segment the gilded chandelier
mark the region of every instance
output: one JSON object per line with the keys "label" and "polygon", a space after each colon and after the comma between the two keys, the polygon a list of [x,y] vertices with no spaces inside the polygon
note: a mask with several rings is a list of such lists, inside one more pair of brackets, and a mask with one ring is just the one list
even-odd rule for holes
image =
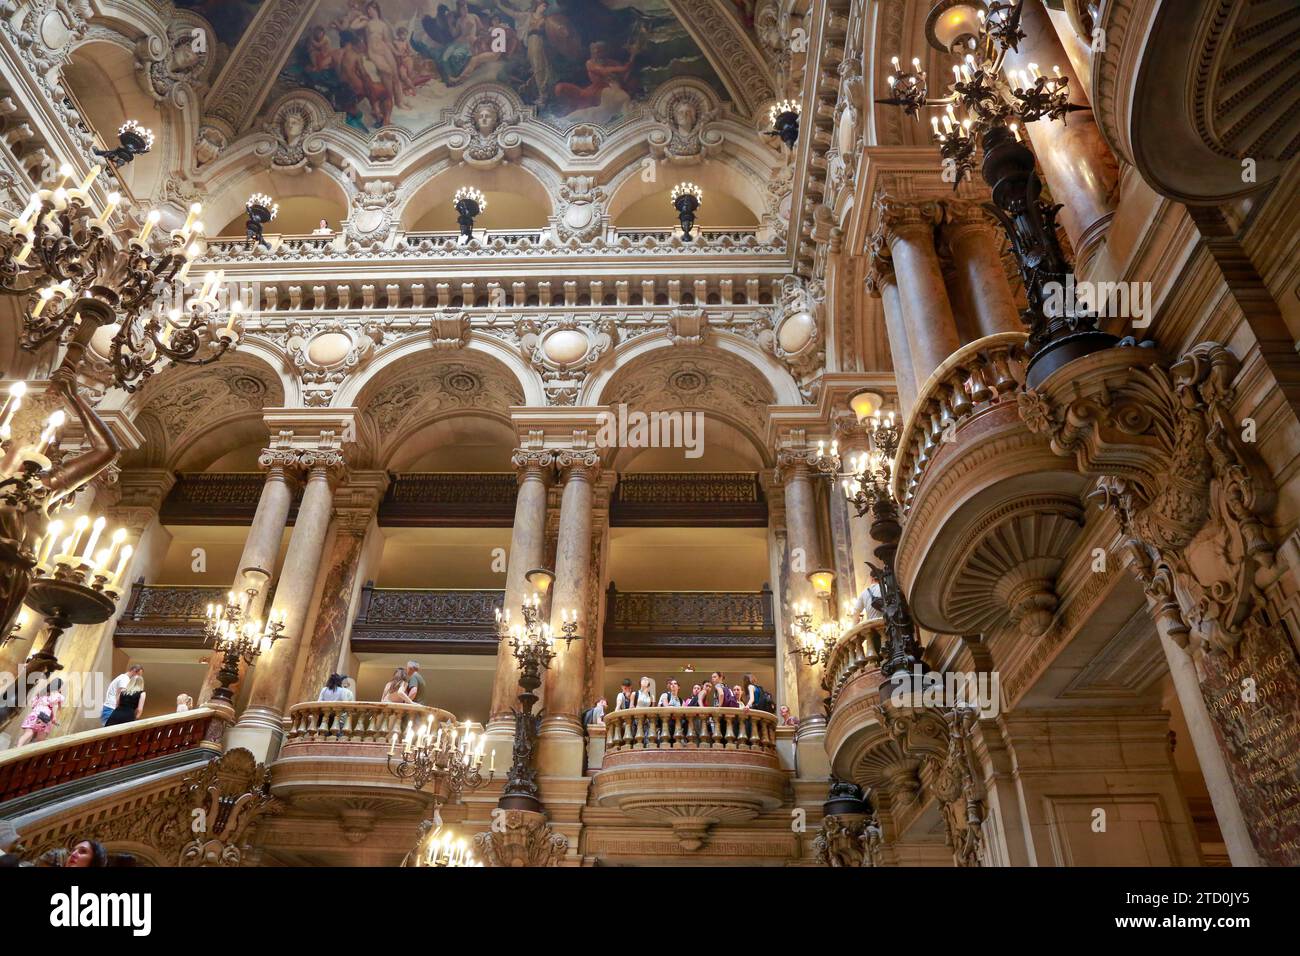
{"label": "gilded chandelier", "polygon": [[223,275],[210,273],[198,295],[163,314],[162,296],[172,283],[183,291],[192,263],[204,252],[199,204],[192,205],[185,223],[160,243],[153,234],[162,216],[158,210],[149,211],[136,235],[124,239],[111,224],[122,197],[117,192],[109,193],[103,210],[97,208],[88,190],[103,167],[96,166],[77,186],[66,186],[74,171],[65,164],[54,187],[35,191],[22,214],[8,221],[8,234],[0,234],[0,291],[28,297],[21,338],[23,349],[35,350],[52,341],[66,342],[77,361],[93,338],[117,386],[133,392],[165,362],[205,365],[219,358],[239,341],[235,325],[240,309],[238,301],[224,308],[217,299]]}
{"label": "gilded chandelier", "polygon": [[215,653],[222,654],[222,665],[217,675],[220,686],[213,691],[213,698],[233,702],[232,686],[239,678],[239,661],[251,666],[262,653],[270,650],[286,626],[287,612],[281,611],[277,617],[273,612],[264,625],[259,619],[248,618],[247,612],[258,592],[256,588],[249,588],[243,601],[230,591],[226,605],[208,604],[206,613],[205,636],[212,644]]}
{"label": "gilded chandelier", "polygon": [[440,724],[435,718],[431,718],[418,730],[412,721],[399,745],[399,733],[393,733],[387,758],[388,771],[398,779],[411,781],[417,790],[422,790],[432,782],[443,783],[447,796],[457,797],[464,791],[475,791],[486,785],[494,776],[495,751],[486,778],[481,775],[485,740],[481,736],[476,739],[467,721],[460,729],[451,720]]}

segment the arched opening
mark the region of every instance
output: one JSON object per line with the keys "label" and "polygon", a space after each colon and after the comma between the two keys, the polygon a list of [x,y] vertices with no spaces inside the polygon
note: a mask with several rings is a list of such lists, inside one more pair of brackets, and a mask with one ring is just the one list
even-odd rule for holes
{"label": "arched opening", "polygon": [[217,185],[205,203],[204,218],[210,227],[218,222],[224,223],[220,230],[208,234],[216,236],[245,236],[245,204],[249,196],[255,193],[263,193],[272,197],[279,206],[276,218],[266,229],[267,233],[285,235],[307,235],[317,229],[322,219],[331,230],[339,231],[343,220],[349,216],[347,196],[342,186],[325,173],[317,172],[305,175],[289,175],[266,172],[258,172],[239,177],[224,187]]}
{"label": "arched opening", "polygon": [[491,169],[475,169],[461,165],[441,172],[417,189],[405,205],[402,218],[403,227],[409,232],[457,231],[457,213],[453,205],[453,195],[462,185],[477,188],[485,195],[486,207],[476,221],[476,228],[491,230],[534,229],[545,227],[552,212],[550,194],[545,185],[532,174],[516,165]]}
{"label": "arched opening", "polygon": [[153,194],[164,169],[168,145],[163,140],[166,121],[157,103],[142,90],[138,76],[139,69],[132,51],[114,43],[92,41],[77,48],[62,71],[63,84],[89,125],[98,136],[105,149],[118,146],[118,129],[128,119],[135,120],[155,133],[155,146],[150,152],[117,169],[116,176],[131,194],[143,201]]}
{"label": "arched opening", "polygon": [[745,174],[734,166],[714,161],[678,170],[660,164],[658,176],[648,182],[640,175],[629,175],[610,198],[609,217],[616,228],[666,228],[678,225],[677,213],[670,199],[671,190],[680,182],[693,182],[703,190],[703,197],[696,221],[701,228],[755,228],[764,212],[763,198]]}

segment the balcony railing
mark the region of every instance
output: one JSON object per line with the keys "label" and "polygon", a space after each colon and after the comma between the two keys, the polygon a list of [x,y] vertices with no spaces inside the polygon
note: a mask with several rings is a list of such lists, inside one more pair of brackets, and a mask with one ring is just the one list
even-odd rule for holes
{"label": "balcony railing", "polygon": [[688,472],[684,473],[634,473],[621,475],[611,503],[611,524],[624,526],[683,525],[766,527],[768,518],[767,508],[756,472]]}
{"label": "balcony railing", "polygon": [[91,775],[198,747],[206,739],[213,712],[204,707],[181,713],[169,714],[57,738],[0,754],[0,803],[31,793]]}
{"label": "balcony railing", "polygon": [[652,707],[628,709],[605,714],[606,756],[634,751],[653,750],[726,750],[769,755],[776,766],[776,716],[769,713],[738,708]]}
{"label": "balcony railing", "polygon": [[304,702],[291,706],[286,741],[341,743],[380,743],[388,747],[395,732],[401,740],[409,727],[421,727],[431,720],[441,723],[456,720],[451,712],[439,708],[420,705],[371,702]]}
{"label": "balcony railing", "polygon": [[612,581],[608,588],[604,644],[606,656],[634,656],[646,654],[706,652],[714,656],[751,656],[775,652],[775,638],[771,590],[767,586],[756,592],[684,591],[619,592]]}
{"label": "balcony railing", "polygon": [[368,581],[362,589],[358,615],[353,626],[351,643],[355,652],[416,653],[443,652],[478,654],[495,654],[497,648],[496,611],[503,606],[504,592],[499,590],[407,589],[376,588]]}
{"label": "balcony railing", "polygon": [[209,604],[226,602],[228,588],[220,586],[193,586],[147,585],[141,579],[133,585],[125,608],[117,623],[114,638],[115,645],[121,647],[175,647],[203,644],[206,609]]}
{"label": "balcony railing", "polygon": [[847,682],[862,670],[879,666],[881,645],[884,625],[883,619],[877,618],[864,623],[842,637],[832,650],[824,669],[823,685],[830,693],[830,702],[833,709],[841,691]]}
{"label": "balcony railing", "polygon": [[[216,524],[250,524],[253,518],[266,480],[265,472],[231,472],[227,473],[181,473],[160,509],[160,518],[164,523],[197,525]],[[290,522],[295,519],[301,493],[301,489],[295,489],[290,511]]]}
{"label": "balcony railing", "polygon": [[517,491],[517,478],[513,472],[503,473],[410,473],[393,475],[379,510],[379,521],[386,526],[479,526],[508,527],[512,525]]}
{"label": "balcony railing", "polygon": [[987,337],[962,348],[943,363],[923,386],[902,430],[894,470],[894,493],[906,515],[929,465],[945,442],[955,440],[957,430],[963,421],[994,404],[1014,402],[1023,382],[1027,358],[1024,351],[1025,333],[1007,332]]}

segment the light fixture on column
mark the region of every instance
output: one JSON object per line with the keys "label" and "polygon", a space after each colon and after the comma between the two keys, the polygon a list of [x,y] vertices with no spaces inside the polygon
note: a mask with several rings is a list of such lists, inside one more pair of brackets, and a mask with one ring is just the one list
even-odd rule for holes
{"label": "light fixture on column", "polygon": [[695,184],[690,182],[683,182],[674,186],[670,194],[670,202],[677,211],[682,231],[682,241],[693,241],[692,229],[696,220],[696,213],[702,203],[702,188]]}
{"label": "light fixture on column", "polygon": [[399,733],[393,733],[387,758],[388,772],[399,779],[411,781],[418,791],[434,783],[434,823],[441,824],[438,808],[445,801],[458,799],[464,791],[476,791],[490,782],[494,775],[495,751],[487,778],[481,775],[485,739],[472,733],[468,719],[459,729],[453,721],[440,722],[431,716],[418,730],[412,721],[399,744]]}
{"label": "light fixture on column", "polygon": [[[217,300],[223,274],[209,274],[202,291],[185,302],[183,289],[192,264],[203,252],[198,204],[193,205],[183,227],[172,232],[159,252],[151,237],[162,216],[158,210],[149,211],[135,237],[116,235],[111,220],[121,200],[118,193],[109,193],[103,211],[98,210],[88,191],[101,167],[96,166],[77,187],[64,186],[74,171],[65,164],[58,185],[33,193],[23,214],[9,221],[9,233],[0,236],[0,292],[27,297],[21,340],[22,348],[32,352],[51,342],[64,342],[74,365],[80,363],[88,345],[111,373],[114,385],[132,392],[164,362],[201,365],[217,360],[237,342],[238,303],[224,309]],[[163,314],[163,298],[174,283],[181,285],[182,306]]]}
{"label": "light fixture on column", "polygon": [[268,194],[254,193],[246,202],[245,206],[247,217],[246,224],[246,238],[269,250],[270,245],[265,239],[263,234],[265,226],[275,219],[278,214],[278,206]]}
{"label": "light fixture on column", "polygon": [[108,150],[94,149],[94,154],[103,158],[115,168],[131,163],[137,156],[150,152],[154,142],[154,132],[132,119],[128,119],[118,130],[118,146]]}
{"label": "light fixture on column", "polygon": [[882,395],[872,390],[861,390],[850,396],[848,400],[849,407],[853,412],[858,423],[863,424],[869,419],[878,415],[884,404],[884,399]]}
{"label": "light fixture on column", "polygon": [[526,572],[525,577],[526,581],[531,585],[541,594],[547,594],[554,581],[554,573],[550,570],[546,568],[534,568]]}
{"label": "light fixture on column", "polygon": [[781,100],[772,106],[769,112],[769,120],[773,128],[766,134],[779,137],[788,148],[793,149],[797,142],[800,129],[800,120],[801,108],[799,102],[792,100]]}
{"label": "light fixture on column", "polygon": [[835,574],[834,570],[822,568],[808,573],[807,578],[814,588],[815,594],[820,598],[829,598],[833,593]]}
{"label": "light fixture on column", "polygon": [[[512,622],[509,609],[496,614],[499,638],[510,641],[511,651],[519,670],[519,708],[514,711],[515,727],[511,766],[499,805],[501,809],[540,812],[543,806],[538,798],[537,771],[535,764],[539,715],[532,712],[538,699],[535,693],[542,683],[542,672],[549,667],[555,655],[551,626],[541,620],[541,596],[535,593],[521,604],[521,621]],[[561,635],[567,646],[577,638],[577,611],[561,609]],[[545,569],[533,569],[527,576],[532,584],[549,587],[554,575]]]}
{"label": "light fixture on column", "polygon": [[453,204],[458,216],[458,223],[464,242],[472,237],[475,219],[485,211],[487,203],[483,193],[476,188],[466,186],[458,189],[453,198]]}
{"label": "light fixture on column", "polygon": [[[32,581],[24,599],[27,606],[46,619],[47,631],[44,643],[25,663],[29,673],[50,673],[61,668],[55,653],[57,642],[66,630],[76,624],[92,625],[102,623],[111,617],[121,594],[133,547],[126,543],[127,530],[119,529],[105,536],[106,518],[83,515],[71,521],[55,520],[50,522],[35,549],[37,560]],[[106,541],[107,547],[96,548]]]}
{"label": "light fixture on column", "polygon": [[222,654],[222,664],[217,676],[220,686],[211,693],[213,698],[233,703],[233,692],[230,688],[239,680],[239,662],[251,666],[260,655],[269,650],[280,637],[286,625],[287,613],[282,610],[278,616],[273,612],[264,625],[260,620],[247,617],[247,613],[258,593],[257,588],[248,588],[242,600],[230,591],[226,605],[208,604],[206,613],[205,636],[212,645],[215,653]]}
{"label": "light fixture on column", "polygon": [[820,626],[815,623],[813,605],[805,600],[794,604],[792,630],[798,643],[797,651],[808,666],[824,665],[840,635],[833,621],[824,621]]}
{"label": "light fixture on column", "polygon": [[1031,62],[1028,70],[1008,70],[1004,59],[1025,35],[1018,29],[1024,0],[985,2],[978,0],[941,0],[931,9],[925,30],[932,47],[962,58],[953,68],[953,78],[944,96],[929,98],[926,75],[915,58],[912,71],[900,70],[898,57],[892,57],[894,72],[887,78],[893,95],[877,102],[898,106],[918,119],[921,109],[937,109],[930,123],[946,169],[951,169],[954,188],[972,171],[979,146],[983,149],[982,176],[993,191],[989,208],[1004,227],[1019,265],[1029,306],[1021,315],[1029,329],[1027,383],[1030,389],[1067,361],[1113,346],[1118,339],[1096,329],[1096,317],[1083,308],[1056,306],[1064,297],[1052,295],[1051,289],[1068,287],[1073,270],[1058,241],[1055,217],[1059,207],[1042,200],[1034,153],[1019,137],[1022,126],[1041,119],[1065,121],[1068,113],[1088,108],[1070,102],[1069,78],[1055,65],[1048,74]]}

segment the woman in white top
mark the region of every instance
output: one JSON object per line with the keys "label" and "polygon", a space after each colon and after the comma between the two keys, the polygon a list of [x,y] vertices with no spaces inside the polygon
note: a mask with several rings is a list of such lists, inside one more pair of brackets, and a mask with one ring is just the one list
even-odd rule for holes
{"label": "woman in white top", "polygon": [[677,680],[670,678],[667,684],[667,690],[659,696],[657,706],[664,707],[676,707],[681,706],[681,701],[679,695],[679,685]]}
{"label": "woman in white top", "polygon": [[381,698],[381,702],[404,703],[414,703],[407,693],[407,684],[405,668],[397,667],[392,678],[385,686]]}
{"label": "woman in white top", "polygon": [[344,695],[343,676],[336,673],[330,675],[326,683],[319,693],[318,700],[324,702],[333,702],[340,701],[345,699]]}

